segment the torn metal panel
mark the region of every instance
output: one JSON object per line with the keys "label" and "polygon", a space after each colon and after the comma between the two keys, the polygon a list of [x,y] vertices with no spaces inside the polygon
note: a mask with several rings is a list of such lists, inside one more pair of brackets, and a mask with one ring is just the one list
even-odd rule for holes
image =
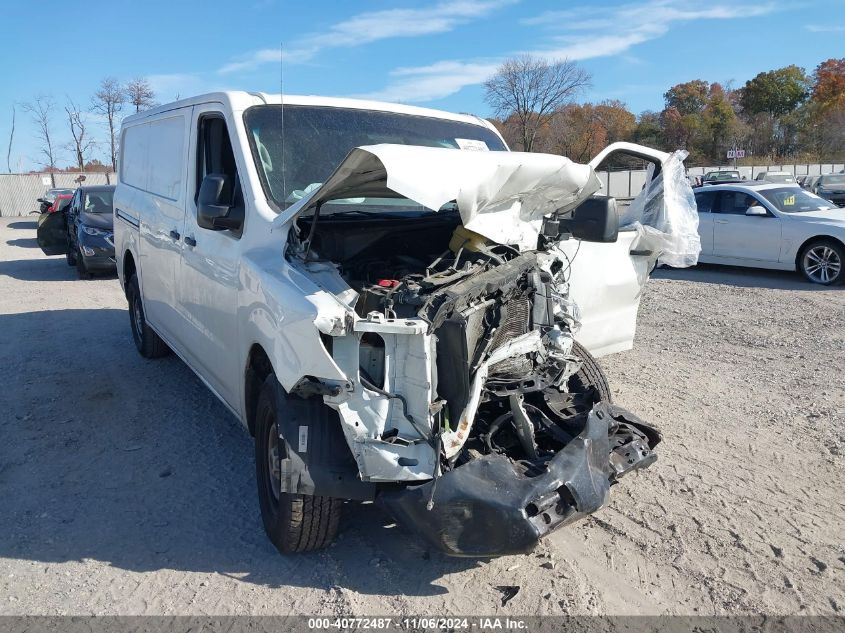
{"label": "torn metal panel", "polygon": [[354,148],[324,184],[284,212],[284,221],[329,200],[356,198],[378,198],[405,197],[435,211],[456,200],[464,227],[499,244],[515,245],[524,250],[535,250],[543,216],[556,211],[567,211],[600,189],[600,181],[590,166],[575,163],[565,157],[546,154],[507,152],[485,152],[440,148],[384,144]]}

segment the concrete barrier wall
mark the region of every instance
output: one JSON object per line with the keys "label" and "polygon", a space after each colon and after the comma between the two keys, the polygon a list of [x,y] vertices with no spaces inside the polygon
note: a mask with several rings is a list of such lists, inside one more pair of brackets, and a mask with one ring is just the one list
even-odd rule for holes
{"label": "concrete barrier wall", "polygon": [[[53,188],[64,188],[75,189],[78,185],[76,181],[80,173],[56,173],[54,174],[0,174],[0,217],[24,216],[39,209],[37,198],[42,197],[46,190]],[[85,177],[84,185],[99,185],[114,184],[118,181],[114,173],[92,173],[84,173]]]}
{"label": "concrete barrier wall", "polygon": [[[0,217],[22,216],[38,209],[37,199],[49,188],[76,188],[79,173],[56,173],[54,174],[0,174]],[[618,198],[633,198],[642,190],[646,180],[646,170],[623,170],[625,171],[597,172],[603,184],[603,192]],[[748,179],[753,180],[760,172],[773,171],[786,171],[797,176],[837,173],[845,169],[845,164],[805,164],[740,166],[736,168]],[[86,173],[85,185],[115,184],[117,180],[115,173]],[[721,169],[734,169],[730,166],[711,166],[709,167],[689,167],[687,173],[691,176],[700,176],[709,171]]]}

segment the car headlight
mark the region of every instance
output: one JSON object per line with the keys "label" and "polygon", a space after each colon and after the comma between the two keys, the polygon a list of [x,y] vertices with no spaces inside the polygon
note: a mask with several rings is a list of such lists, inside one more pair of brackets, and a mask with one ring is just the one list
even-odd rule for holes
{"label": "car headlight", "polygon": [[94,227],[82,226],[82,230],[89,235],[94,236],[108,236],[109,232]]}

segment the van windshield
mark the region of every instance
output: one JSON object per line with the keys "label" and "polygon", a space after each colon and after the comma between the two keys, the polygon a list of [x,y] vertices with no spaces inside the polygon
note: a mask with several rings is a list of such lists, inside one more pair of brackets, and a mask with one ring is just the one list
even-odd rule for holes
{"label": "van windshield", "polygon": [[[282,209],[295,203],[323,183],[354,147],[386,143],[433,147],[486,149],[492,151],[506,151],[506,147],[494,132],[482,125],[407,114],[335,107],[290,105],[270,105],[251,107],[243,114],[252,152],[267,197]],[[331,213],[330,205],[341,211],[352,203],[357,206],[398,207],[419,210],[419,205],[404,199],[377,200],[373,199],[358,199],[347,201],[335,201],[323,208]]]}

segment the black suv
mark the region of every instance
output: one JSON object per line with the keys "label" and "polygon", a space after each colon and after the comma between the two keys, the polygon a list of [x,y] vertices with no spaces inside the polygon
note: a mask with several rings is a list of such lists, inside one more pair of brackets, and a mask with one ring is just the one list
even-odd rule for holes
{"label": "black suv", "polygon": [[88,278],[94,273],[112,273],[116,272],[113,236],[113,200],[114,186],[89,186],[77,188],[70,203],[61,213],[54,213],[40,219],[38,229],[38,243],[47,255],[66,254],[68,265],[77,267],[81,278]]}

